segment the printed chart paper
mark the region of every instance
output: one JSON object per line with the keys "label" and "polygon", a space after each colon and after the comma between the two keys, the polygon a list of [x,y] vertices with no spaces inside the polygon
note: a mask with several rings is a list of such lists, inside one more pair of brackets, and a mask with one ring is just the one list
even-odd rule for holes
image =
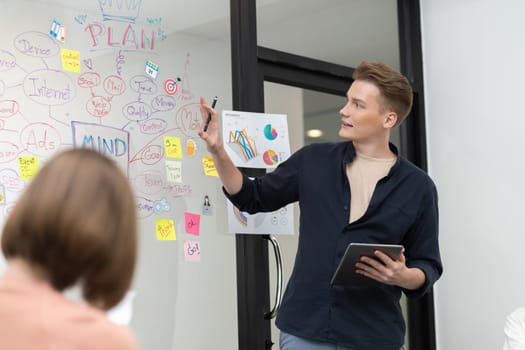
{"label": "printed chart paper", "polygon": [[241,211],[235,207],[229,201],[227,202],[228,208],[228,227],[230,233],[253,234],[287,235],[293,235],[294,231],[294,215],[293,204],[288,205],[276,211],[268,213],[260,213],[252,215]]}
{"label": "printed chart paper", "polygon": [[222,111],[222,136],[226,151],[237,167],[254,168],[274,168],[287,159],[290,155],[290,149],[288,129],[287,116],[283,114],[273,114],[231,111]]}

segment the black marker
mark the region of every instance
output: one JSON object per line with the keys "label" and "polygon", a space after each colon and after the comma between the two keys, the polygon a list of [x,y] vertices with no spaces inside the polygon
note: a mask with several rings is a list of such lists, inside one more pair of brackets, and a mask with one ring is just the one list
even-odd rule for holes
{"label": "black marker", "polygon": [[[209,113],[203,130],[205,132],[207,132],[208,127],[211,120],[211,113]],[[217,101],[217,96],[215,96],[212,102],[211,108],[214,109]]]}

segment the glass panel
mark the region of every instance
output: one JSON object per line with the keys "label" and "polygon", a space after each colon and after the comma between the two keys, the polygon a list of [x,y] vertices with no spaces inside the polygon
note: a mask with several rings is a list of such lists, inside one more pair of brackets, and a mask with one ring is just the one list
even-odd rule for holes
{"label": "glass panel", "polygon": [[257,0],[257,27],[258,45],[269,48],[316,59],[353,67],[357,66],[361,61],[381,61],[399,69],[399,56],[397,10],[397,0],[383,0],[379,1],[357,0]]}
{"label": "glass panel", "polygon": [[[111,154],[127,172],[136,193],[140,224],[139,260],[132,289],[134,293],[131,325],[142,349],[238,349],[235,237],[227,233],[226,204],[217,177],[204,176],[202,158],[208,155],[204,144],[196,133],[203,125],[198,108],[199,95],[210,99],[219,95],[218,110],[231,109],[231,78],[229,0],[174,1],[154,0],[99,1],[41,0],[0,0],[0,22],[4,25],[0,37],[0,150],[2,202],[0,222],[4,220],[26,183],[19,177],[18,156],[37,155],[41,164],[55,153],[71,146],[97,148],[102,143],[113,150]],[[53,19],[65,27],[65,37],[61,40],[60,24],[56,26],[58,36],[51,35]],[[193,224],[200,223],[200,229],[186,225],[185,213],[193,214]],[[165,137],[171,137],[173,154],[168,158]],[[204,211],[204,196],[208,197],[212,208]],[[61,59],[61,49],[74,50],[67,52]],[[158,229],[158,223],[167,230]]]}
{"label": "glass panel", "polygon": [[[304,146],[304,118],[303,89],[269,82],[264,82],[265,110],[266,113],[286,114],[288,118],[288,123],[291,151],[293,152]],[[297,248],[299,227],[299,207],[296,202],[294,205],[294,220],[295,226],[294,235],[281,235],[277,237],[281,251],[283,270],[283,293],[292,271]],[[273,250],[271,246],[269,247],[270,293],[270,299],[272,303],[275,299],[276,283],[276,268],[273,256]],[[275,324],[275,319],[273,319],[271,328],[273,345],[272,349],[279,350],[279,332]]]}
{"label": "glass panel", "polygon": [[341,124],[341,118],[338,111],[346,104],[346,98],[342,96],[333,95],[310,90],[303,90],[304,102],[304,129],[305,127],[304,140],[305,144],[320,142],[338,142],[343,141],[338,135]]}
{"label": "glass panel", "polygon": [[[338,132],[340,128],[341,120],[339,114],[339,110],[343,107],[346,102],[346,98],[341,96],[333,95],[305,89],[303,92],[304,118],[304,142],[307,144],[318,142],[336,142],[341,141]],[[391,142],[399,147],[399,128],[395,128],[391,134]]]}

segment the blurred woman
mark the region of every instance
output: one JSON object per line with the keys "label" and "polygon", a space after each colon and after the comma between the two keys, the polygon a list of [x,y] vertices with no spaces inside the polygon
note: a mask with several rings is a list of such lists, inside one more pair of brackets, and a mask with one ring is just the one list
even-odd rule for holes
{"label": "blurred woman", "polygon": [[525,350],[525,307],[519,307],[506,317],[504,329],[504,334],[505,336],[503,350]]}
{"label": "blurred woman", "polygon": [[[7,218],[1,239],[1,247],[7,262],[7,271],[0,279],[0,348],[14,350],[49,349],[58,350],[139,349],[130,331],[109,321],[104,313],[123,298],[132,281],[137,251],[137,237],[136,216],[134,196],[127,179],[112,160],[93,151],[78,149],[72,149],[59,154],[46,163],[25,191]],[[87,305],[74,302],[63,296],[62,291],[77,284],[80,286]]]}

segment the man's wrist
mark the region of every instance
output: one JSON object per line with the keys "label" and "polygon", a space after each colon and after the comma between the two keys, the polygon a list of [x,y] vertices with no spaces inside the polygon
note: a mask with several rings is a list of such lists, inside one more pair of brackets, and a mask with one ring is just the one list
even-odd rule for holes
{"label": "man's wrist", "polygon": [[425,274],[421,269],[417,268],[409,268],[407,267],[403,275],[402,282],[399,287],[409,290],[414,290],[418,289],[424,285],[426,278]]}

